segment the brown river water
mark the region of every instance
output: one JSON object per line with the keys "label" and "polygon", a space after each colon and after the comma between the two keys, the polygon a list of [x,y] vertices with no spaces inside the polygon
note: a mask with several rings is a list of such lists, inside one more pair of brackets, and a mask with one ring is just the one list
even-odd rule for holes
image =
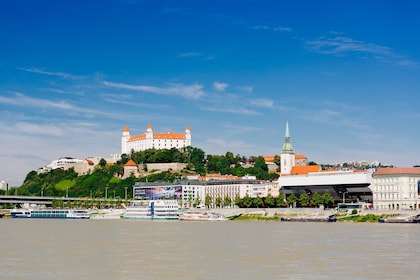
{"label": "brown river water", "polygon": [[223,222],[138,221],[118,220],[56,220],[0,219],[0,279],[419,279],[420,267],[419,253],[420,239],[420,224],[336,223],[260,222],[227,221]]}

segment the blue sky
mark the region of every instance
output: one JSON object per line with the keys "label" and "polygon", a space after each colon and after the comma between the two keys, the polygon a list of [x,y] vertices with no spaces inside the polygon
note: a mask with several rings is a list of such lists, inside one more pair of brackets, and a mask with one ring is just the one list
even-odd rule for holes
{"label": "blue sky", "polygon": [[296,153],[305,154],[308,160],[323,163],[366,160],[405,166],[420,164],[419,90],[420,86],[420,22],[418,1],[233,1],[143,1],[139,0],[89,1],[5,0],[0,2],[0,111],[1,115],[0,180],[6,180],[11,185],[20,185],[27,173],[47,164],[58,157],[71,156],[82,159],[91,156],[105,157],[120,152],[121,132],[127,124],[133,134],[144,133],[148,124],[152,125],[155,132],[183,132],[187,125],[192,128],[192,146],[201,148],[208,154],[224,154],[228,151],[245,156],[278,154],[284,141],[285,121],[289,122],[292,143]]}

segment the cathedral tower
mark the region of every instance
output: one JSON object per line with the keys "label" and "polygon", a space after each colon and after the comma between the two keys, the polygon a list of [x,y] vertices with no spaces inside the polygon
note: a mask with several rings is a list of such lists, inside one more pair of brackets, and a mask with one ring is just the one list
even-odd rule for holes
{"label": "cathedral tower", "polygon": [[285,141],[282,147],[281,154],[280,153],[281,163],[281,174],[290,174],[292,167],[295,166],[295,153],[293,149],[292,145],[290,141],[290,134],[289,129],[288,122],[286,122],[285,139]]}

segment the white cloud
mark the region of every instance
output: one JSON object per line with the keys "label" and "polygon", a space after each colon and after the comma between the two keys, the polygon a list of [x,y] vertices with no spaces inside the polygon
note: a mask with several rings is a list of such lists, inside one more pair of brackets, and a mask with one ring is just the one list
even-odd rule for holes
{"label": "white cloud", "polygon": [[42,125],[31,123],[19,122],[15,124],[15,129],[16,133],[29,134],[43,135],[52,136],[62,136],[64,131],[59,127],[54,125]]}
{"label": "white cloud", "polygon": [[116,83],[104,81],[103,84],[108,87],[131,90],[147,92],[164,95],[172,95],[179,96],[183,97],[187,99],[198,99],[205,95],[203,91],[203,86],[198,84],[187,85],[179,84],[171,84],[167,87],[163,88],[164,87],[158,87],[142,85],[130,85],[122,83]]}
{"label": "white cloud", "polygon": [[243,86],[241,87],[236,87],[237,89],[248,93],[252,93],[254,88],[251,86]]}
{"label": "white cloud", "polygon": [[388,47],[365,42],[342,36],[338,36],[333,38],[321,37],[317,39],[313,40],[306,41],[307,46],[313,51],[325,54],[343,54],[352,52],[367,53],[378,55],[383,55],[387,56],[392,54],[392,49]]}
{"label": "white cloud", "polygon": [[226,83],[219,82],[215,81],[213,84],[214,89],[218,90],[219,91],[225,91],[226,89],[229,85]]}
{"label": "white cloud", "polygon": [[274,31],[287,32],[291,32],[293,28],[281,26],[273,26],[257,25],[259,26],[254,26],[253,29],[258,30],[267,30]]}
{"label": "white cloud", "polygon": [[273,108],[273,101],[269,99],[264,98],[261,98],[257,99],[251,100],[251,104],[258,107]]}
{"label": "white cloud", "polygon": [[186,53],[182,53],[177,56],[184,58],[191,57],[197,57],[202,56],[202,53],[198,52],[184,52]]}
{"label": "white cloud", "polygon": [[218,106],[216,107],[202,107],[203,110],[215,112],[231,113],[235,114],[254,115],[258,115],[261,113],[255,112],[257,111],[247,109],[242,107],[237,106],[227,107]]}
{"label": "white cloud", "polygon": [[74,80],[86,78],[86,76],[79,76],[63,72],[55,72],[45,71],[38,68],[28,68],[20,67],[16,69],[28,72],[41,74],[50,76],[54,76],[59,77],[65,79],[69,79]]}
{"label": "white cloud", "polygon": [[0,103],[15,105],[22,106],[27,106],[41,108],[49,108],[60,109],[64,110],[75,109],[71,105],[64,101],[58,101],[58,102],[47,100],[49,99],[41,99],[29,97],[21,93],[15,92],[9,92],[15,96],[13,97],[8,97],[0,96]]}

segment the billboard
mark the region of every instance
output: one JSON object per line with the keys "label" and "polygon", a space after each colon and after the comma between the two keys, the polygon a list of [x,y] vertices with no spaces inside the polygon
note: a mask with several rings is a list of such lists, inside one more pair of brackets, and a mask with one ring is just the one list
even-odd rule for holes
{"label": "billboard", "polygon": [[135,186],[133,190],[135,199],[141,199],[139,200],[146,199],[178,199],[182,197],[182,187],[181,185],[177,185],[175,186]]}

